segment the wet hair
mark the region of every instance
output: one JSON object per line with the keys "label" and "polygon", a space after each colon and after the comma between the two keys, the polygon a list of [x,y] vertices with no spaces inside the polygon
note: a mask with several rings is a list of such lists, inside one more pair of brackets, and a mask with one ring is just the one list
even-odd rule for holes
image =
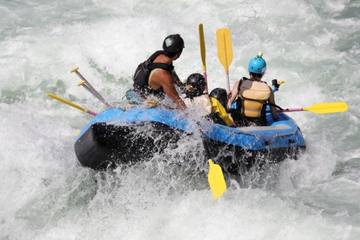
{"label": "wet hair", "polygon": [[261,79],[263,76],[263,74],[259,74],[250,72],[250,76],[254,77],[255,78]]}

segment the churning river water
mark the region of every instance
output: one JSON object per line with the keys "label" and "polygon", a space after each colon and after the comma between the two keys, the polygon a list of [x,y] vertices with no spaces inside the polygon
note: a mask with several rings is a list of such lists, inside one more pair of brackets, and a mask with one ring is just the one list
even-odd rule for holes
{"label": "churning river water", "polygon": [[[107,0],[54,0],[0,1],[0,239],[208,239],[273,239],[340,239],[360,239],[360,128],[360,0],[262,0],[258,1],[240,0],[123,1]],[[203,179],[182,174],[171,164],[179,161],[183,152],[192,150],[198,143],[185,142],[148,162],[126,169],[116,169],[114,173],[98,173],[79,166],[72,146],[79,130],[89,119],[87,115],[48,99],[45,92],[52,91],[97,111],[104,109],[91,95],[77,85],[78,79],[69,72],[76,65],[110,102],[120,101],[131,84],[131,78],[138,63],[160,47],[164,36],[179,32],[186,42],[182,57],[174,63],[182,80],[192,73],[201,71],[197,26],[200,22],[204,24],[207,49],[207,63],[210,89],[224,87],[225,77],[223,69],[217,60],[215,34],[217,28],[227,26],[232,30],[234,60],[230,68],[231,83],[247,74],[246,66],[249,59],[262,50],[269,66],[264,80],[283,79],[287,81],[276,94],[277,104],[286,107],[299,107],[327,101],[347,101],[350,107],[348,113],[320,116],[309,113],[291,113],[303,132],[308,149],[297,161],[285,160],[264,184],[240,189],[232,187],[219,202],[213,201]]]}

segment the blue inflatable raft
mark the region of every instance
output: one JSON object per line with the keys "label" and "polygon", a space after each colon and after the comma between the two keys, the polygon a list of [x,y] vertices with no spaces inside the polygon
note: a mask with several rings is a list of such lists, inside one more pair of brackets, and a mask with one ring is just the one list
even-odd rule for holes
{"label": "blue inflatable raft", "polygon": [[189,118],[183,113],[164,108],[149,108],[139,106],[126,110],[115,108],[107,109],[96,116],[83,128],[75,143],[75,151],[78,159],[82,165],[94,169],[104,169],[122,164],[130,164],[142,160],[150,159],[156,153],[160,153],[170,145],[174,145],[181,137],[188,137],[199,132],[204,145],[204,161],[210,158],[221,164],[227,171],[235,173],[242,167],[250,168],[255,162],[278,162],[288,158],[295,158],[300,150],[305,148],[305,143],[301,132],[295,121],[285,114],[280,112],[278,121],[268,123],[268,126],[246,127],[235,128],[213,123],[209,119],[202,122],[197,122]]}

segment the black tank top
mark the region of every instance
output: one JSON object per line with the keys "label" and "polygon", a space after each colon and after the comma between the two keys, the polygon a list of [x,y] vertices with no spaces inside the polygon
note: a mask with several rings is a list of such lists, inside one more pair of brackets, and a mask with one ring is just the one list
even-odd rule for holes
{"label": "black tank top", "polygon": [[171,74],[174,68],[172,64],[157,63],[153,63],[153,62],[159,55],[164,54],[164,51],[156,51],[155,53],[150,56],[147,60],[140,64],[138,66],[135,72],[133,79],[134,83],[133,84],[134,90],[141,94],[142,96],[146,96],[151,94],[159,97],[163,97],[164,96],[164,92],[162,88],[155,90],[150,88],[149,83],[149,78],[151,71],[157,68],[159,68],[167,71]]}

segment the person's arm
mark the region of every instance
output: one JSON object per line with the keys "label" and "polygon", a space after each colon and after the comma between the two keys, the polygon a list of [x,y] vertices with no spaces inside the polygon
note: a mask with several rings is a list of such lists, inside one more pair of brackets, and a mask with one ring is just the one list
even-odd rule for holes
{"label": "person's arm", "polygon": [[186,107],[185,103],[183,101],[176,90],[172,77],[168,72],[163,71],[159,74],[161,74],[158,79],[159,79],[159,83],[163,89],[165,93],[170,99],[174,101],[178,109],[185,109]]}
{"label": "person's arm", "polygon": [[277,109],[274,105],[275,105],[275,99],[273,91],[271,91],[271,94],[269,98],[269,103],[272,104],[274,104],[269,106],[271,107],[270,108],[272,113],[273,119],[276,119],[274,120],[278,119],[278,116]]}
{"label": "person's arm", "polygon": [[239,81],[236,81],[230,93],[230,94],[227,104],[227,109],[230,109],[232,103],[236,98],[238,96],[239,90],[239,85],[241,80],[237,80]]}
{"label": "person's arm", "polygon": [[184,91],[185,85],[186,84],[182,82],[178,76],[175,70],[173,70],[172,73],[173,74],[171,74],[175,84],[183,91]]}

